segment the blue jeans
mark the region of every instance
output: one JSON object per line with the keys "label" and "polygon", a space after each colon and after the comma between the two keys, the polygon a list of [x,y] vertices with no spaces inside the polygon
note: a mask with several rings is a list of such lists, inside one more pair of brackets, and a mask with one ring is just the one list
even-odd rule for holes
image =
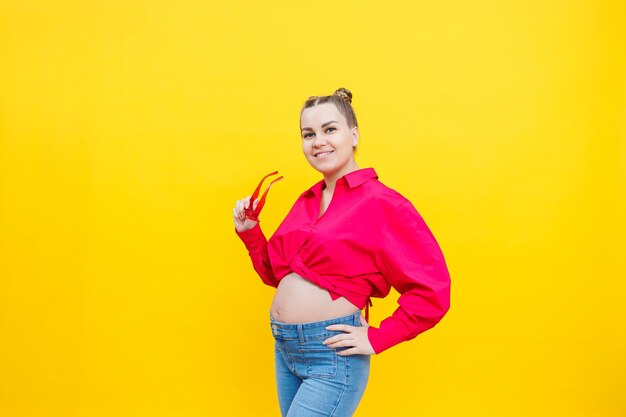
{"label": "blue jeans", "polygon": [[296,324],[279,322],[270,317],[271,328],[275,341],[275,369],[279,404],[282,417],[348,417],[353,415],[363,395],[368,381],[370,365],[370,356],[361,354],[341,356],[335,352],[351,348],[349,347],[331,348],[321,343],[326,339],[334,335],[344,333],[340,331],[329,331],[324,328],[329,325],[342,323],[361,327],[360,319],[361,311],[351,314],[322,321]]}

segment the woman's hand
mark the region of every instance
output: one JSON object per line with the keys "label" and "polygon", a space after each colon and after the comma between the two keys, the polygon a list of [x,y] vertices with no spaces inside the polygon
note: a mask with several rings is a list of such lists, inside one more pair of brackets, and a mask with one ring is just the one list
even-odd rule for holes
{"label": "woman's hand", "polygon": [[[249,205],[251,196],[248,196],[240,200],[236,201],[236,206],[233,210],[234,222],[235,227],[238,232],[242,232],[253,228],[258,222],[251,220],[246,217],[245,210]],[[256,208],[260,200],[256,199],[253,203],[253,209],[257,209]]]}
{"label": "woman's hand", "polygon": [[323,344],[324,344],[332,348],[348,346],[352,346],[352,348],[343,350],[337,352],[338,355],[345,356],[356,354],[362,354],[371,355],[375,353],[368,339],[368,330],[369,324],[361,314],[360,319],[362,326],[360,327],[343,324],[336,324],[327,326],[325,329],[335,331],[342,331],[346,333],[336,335],[324,340]]}

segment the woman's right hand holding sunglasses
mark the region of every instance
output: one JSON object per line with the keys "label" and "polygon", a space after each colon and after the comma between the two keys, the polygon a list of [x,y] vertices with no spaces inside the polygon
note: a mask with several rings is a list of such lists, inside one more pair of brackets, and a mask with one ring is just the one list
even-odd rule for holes
{"label": "woman's right hand holding sunglasses", "polygon": [[[242,232],[253,228],[258,222],[250,219],[246,215],[245,210],[249,207],[251,195],[244,198],[236,202],[236,206],[237,207],[233,208],[234,222],[235,227],[238,232]],[[254,199],[252,210],[256,209],[260,199]]]}
{"label": "woman's right hand holding sunglasses", "polygon": [[[248,230],[254,227],[259,221],[259,215],[265,203],[266,198],[271,185],[278,181],[283,179],[283,175],[271,181],[259,201],[258,197],[260,194],[261,187],[265,179],[276,174],[279,172],[275,171],[264,176],[256,188],[252,195],[246,197],[236,202],[236,206],[233,210],[236,231],[240,232]],[[253,200],[253,207],[249,208],[250,200]]]}

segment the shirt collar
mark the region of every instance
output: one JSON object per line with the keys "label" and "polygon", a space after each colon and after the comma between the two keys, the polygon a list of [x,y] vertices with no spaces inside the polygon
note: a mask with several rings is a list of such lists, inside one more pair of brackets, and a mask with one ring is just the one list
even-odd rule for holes
{"label": "shirt collar", "polygon": [[[351,188],[357,187],[372,178],[378,178],[378,175],[373,167],[368,167],[366,168],[362,168],[351,172],[339,178],[336,182],[344,181]],[[325,184],[324,179],[322,179],[306,191],[306,195],[320,195],[322,188]]]}

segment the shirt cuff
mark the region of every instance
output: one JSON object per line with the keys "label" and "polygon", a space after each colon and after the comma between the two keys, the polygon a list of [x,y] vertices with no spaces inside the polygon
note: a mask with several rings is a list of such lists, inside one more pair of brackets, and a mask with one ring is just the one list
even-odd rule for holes
{"label": "shirt cuff", "polygon": [[258,222],[253,228],[243,231],[238,231],[235,227],[235,231],[238,236],[243,242],[248,250],[251,251],[257,250],[267,243],[266,237],[260,227]]}
{"label": "shirt cuff", "polygon": [[401,329],[401,327],[396,329],[395,323],[386,322],[385,325],[385,329],[381,329],[373,326],[368,326],[368,339],[375,353],[378,354],[406,340]]}

